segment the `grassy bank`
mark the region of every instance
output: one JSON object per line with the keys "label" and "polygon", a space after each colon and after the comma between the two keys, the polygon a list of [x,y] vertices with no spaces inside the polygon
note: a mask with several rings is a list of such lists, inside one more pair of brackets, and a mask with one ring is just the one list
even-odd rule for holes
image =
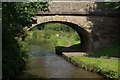
{"label": "grassy bank", "polygon": [[120,59],[118,55],[119,45],[118,43],[113,43],[115,44],[108,45],[94,52],[90,53],[89,52],[87,56],[73,56],[69,57],[71,58],[77,62],[78,63],[82,64],[83,66],[87,66],[91,67],[91,71],[94,71],[99,72],[103,74],[107,77],[112,78],[120,78],[120,72],[118,70],[120,63],[118,63],[118,59],[119,61]]}
{"label": "grassy bank", "polygon": [[69,43],[64,40],[60,39],[56,37],[56,33],[58,33],[59,34],[61,38],[63,38],[72,42],[72,46],[73,45],[80,43],[80,41],[76,40],[75,36],[79,34],[75,33],[70,32],[72,33],[69,32],[65,32],[59,31],[60,32],[52,30],[46,30],[48,31],[44,30],[38,30],[34,31],[30,31],[28,34],[29,34],[29,39],[26,41],[32,41],[32,39],[36,39],[36,41],[41,42],[45,41],[49,42],[55,46],[64,46]]}
{"label": "grassy bank", "polygon": [[118,57],[116,58],[120,57],[118,53],[119,51],[119,44],[120,43],[116,42],[112,44],[111,44],[99,49],[100,50],[98,50],[94,52],[91,52],[87,55],[90,57],[104,58],[109,58],[109,59],[113,57]]}
{"label": "grassy bank", "polygon": [[[30,44],[34,38],[36,41],[41,43],[41,42],[45,43],[43,42],[48,42],[52,44],[54,47],[57,46],[63,46],[63,47],[69,43],[65,41],[65,40],[67,40],[71,42],[72,44],[73,45],[81,43],[80,42],[80,38],[76,31],[74,30],[70,27],[66,25],[58,23],[46,23],[48,24],[40,25],[39,25],[33,28],[28,32],[29,36],[27,40],[27,42],[28,40]],[[64,38],[61,39],[57,38],[56,33],[58,33],[60,38]],[[77,47],[73,47],[71,48],[75,48]],[[64,40],[63,39],[66,39]]]}
{"label": "grassy bank", "polygon": [[106,77],[112,78],[116,78],[120,77],[120,72],[118,70],[118,65],[120,65],[118,62],[119,61],[108,60],[104,60],[95,58],[91,58],[82,56],[72,56],[69,58],[71,58],[77,62],[83,65],[84,66],[90,66],[91,67],[91,71],[101,72],[106,75]]}

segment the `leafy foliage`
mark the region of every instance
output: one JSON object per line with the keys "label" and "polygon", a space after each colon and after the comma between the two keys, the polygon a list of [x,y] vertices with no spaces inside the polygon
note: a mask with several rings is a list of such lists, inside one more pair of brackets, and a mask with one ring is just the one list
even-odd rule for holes
{"label": "leafy foliage", "polygon": [[[40,41],[41,42],[46,41],[54,45],[55,46],[64,46],[69,43],[64,40],[59,39],[56,37],[56,33],[58,33],[60,37],[70,41],[72,42],[72,45],[80,43],[80,38],[76,31],[70,27],[64,24],[58,23],[47,23],[45,24],[39,25],[35,27],[32,28],[29,33],[30,35],[31,37],[32,35],[31,40],[29,37],[28,41],[32,41],[32,39],[36,41]],[[79,49],[79,46],[75,46],[77,47],[71,47],[74,48],[78,47]]]}
{"label": "leafy foliage", "polygon": [[41,30],[49,30],[62,31],[71,32],[75,32],[75,30],[74,30],[70,27],[64,24],[58,23],[45,23],[45,24],[34,26],[36,27],[31,28],[31,30],[29,31],[38,30],[36,29]]}
{"label": "leafy foliage", "polygon": [[26,2],[7,2],[2,4],[2,26],[3,26],[2,31],[2,35],[3,37],[2,39],[3,43],[2,41],[3,48],[2,46],[3,56],[3,78],[9,78],[13,76],[17,73],[21,71],[21,69],[24,69],[26,61],[27,61],[29,54],[27,52],[27,46],[26,42],[24,42],[27,35],[27,31],[23,28],[26,26],[28,27],[31,26],[32,22],[34,22],[33,18],[31,17],[35,17],[36,13],[39,11],[45,11],[49,10],[47,8],[48,6],[46,2],[32,2],[34,3]]}
{"label": "leafy foliage", "polygon": [[107,7],[107,9],[118,10],[120,10],[120,1],[118,2],[110,2],[105,4]]}

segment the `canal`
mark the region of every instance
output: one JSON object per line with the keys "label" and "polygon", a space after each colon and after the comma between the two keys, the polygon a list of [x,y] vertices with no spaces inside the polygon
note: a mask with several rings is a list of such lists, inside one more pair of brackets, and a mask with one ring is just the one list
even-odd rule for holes
{"label": "canal", "polygon": [[27,63],[26,68],[19,77],[20,78],[103,78],[103,77],[95,73],[89,72],[84,70],[77,67],[76,67],[67,61],[62,57],[55,54],[54,46],[53,46],[48,43],[44,44],[46,43],[42,44],[44,43],[39,44],[41,43],[37,44],[31,44],[29,47],[29,52],[32,56],[32,58],[31,58],[29,63]]}

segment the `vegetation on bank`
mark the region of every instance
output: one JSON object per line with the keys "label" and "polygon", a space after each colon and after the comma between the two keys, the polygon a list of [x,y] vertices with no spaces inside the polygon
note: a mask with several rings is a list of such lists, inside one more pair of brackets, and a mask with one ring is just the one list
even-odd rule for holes
{"label": "vegetation on bank", "polygon": [[106,77],[113,78],[120,78],[120,71],[119,73],[118,68],[119,66],[117,65],[120,65],[120,63],[117,62],[119,61],[109,60],[105,60],[94,58],[87,57],[81,56],[70,56],[70,58],[71,58],[77,62],[83,65],[83,66],[87,66],[91,67],[91,71],[101,72],[103,72],[101,73],[106,75]]}
{"label": "vegetation on bank", "polygon": [[120,56],[118,52],[120,52],[119,48],[119,44],[116,40],[116,42],[111,44],[99,49],[98,50],[93,52],[88,52],[90,53],[86,56],[92,57],[101,58],[106,58],[111,59],[109,58],[115,57],[119,58]]}
{"label": "vegetation on bank", "polygon": [[120,60],[118,52],[119,52],[119,45],[117,41],[116,43],[109,45],[106,46],[94,52],[91,52],[86,55],[88,56],[71,56],[72,59],[81,64],[85,66],[87,66],[91,67],[91,71],[101,72],[103,72],[101,73],[106,75],[106,77],[113,78],[120,78],[119,65],[120,65],[119,60]]}
{"label": "vegetation on bank", "polygon": [[[118,62],[118,58],[113,59],[113,57],[119,57],[118,54],[118,49],[119,45],[116,41],[116,43],[109,45],[106,46],[94,52],[90,52],[86,57],[84,56],[71,56],[72,59],[81,64],[84,66],[89,66],[92,72],[93,71],[100,72],[106,76],[106,77],[111,78],[119,78],[120,74],[119,70],[118,72],[118,67],[119,63]],[[57,38],[55,34],[57,33],[60,34],[60,37],[64,38],[71,41],[72,42],[74,42],[70,48],[77,48],[81,47],[77,44],[81,43],[78,41],[80,41],[79,36],[75,33],[76,32],[71,30],[73,29],[67,29],[68,26],[65,27],[64,25],[60,26],[57,26],[62,24],[57,23],[48,23],[43,26],[44,27],[38,26],[36,27],[29,32],[32,37],[30,38],[38,39],[39,42],[47,40],[49,43],[49,41],[56,46],[58,47],[56,48],[61,50],[67,43],[66,42],[61,40]],[[110,60],[104,60],[106,59],[112,59]],[[61,28],[63,27],[64,29]],[[99,58],[101,59],[98,59]]]}
{"label": "vegetation on bank", "polygon": [[[66,25],[59,23],[45,23],[47,24],[39,25],[37,26],[32,28],[28,33],[29,33],[29,37],[27,41],[31,41],[29,43],[33,42],[32,41],[32,39],[36,39],[36,41],[41,42],[45,42],[45,41],[50,43],[54,45],[54,47],[57,46],[63,46],[63,47],[67,44],[69,43],[64,40],[68,40],[68,41],[72,42],[72,45],[79,44],[80,44],[80,38],[77,32],[70,27]],[[61,39],[57,38],[56,33],[58,33],[60,38],[63,38]]]}
{"label": "vegetation on bank", "polygon": [[107,6],[107,9],[115,10],[119,11],[120,9],[120,1],[118,2],[109,2],[104,4]]}
{"label": "vegetation on bank", "polygon": [[2,3],[2,77],[3,79],[10,78],[16,75],[16,73],[18,73],[23,69],[25,68],[25,65],[29,56],[27,49],[27,43],[25,41],[26,36],[28,35],[26,30],[23,28],[26,26],[30,27],[32,23],[36,21],[31,18],[34,17],[38,11],[46,11],[47,9],[47,3],[45,2],[32,2],[34,3],[26,2],[4,2],[6,3]]}
{"label": "vegetation on bank", "polygon": [[[37,12],[40,11],[48,11],[48,6],[47,2],[6,2],[4,3],[3,1],[2,6],[2,58],[2,75],[3,79],[5,78],[9,78],[13,76],[17,73],[21,71],[25,66],[25,64],[28,58],[29,54],[27,52],[27,45],[25,41],[27,36],[28,36],[27,31],[24,30],[24,27],[30,27],[33,23],[37,22],[31,18],[34,17],[35,17]],[[51,37],[48,37],[49,34],[46,33],[43,33],[48,36],[43,36],[47,38],[47,40],[50,40]],[[62,45],[60,44],[65,42],[63,42],[57,41],[61,43],[55,43]],[[53,35],[52,39],[53,38],[52,40],[55,40]],[[120,9],[120,7],[115,8],[118,9]],[[42,37],[39,37],[39,39],[42,39]],[[79,38],[73,37],[77,39]],[[36,35],[35,32],[34,35]],[[40,35],[42,35],[41,32]],[[69,38],[71,37],[70,35]],[[40,32],[39,30],[38,32]],[[49,31],[47,32],[49,33]],[[61,33],[62,35],[62,32]]]}

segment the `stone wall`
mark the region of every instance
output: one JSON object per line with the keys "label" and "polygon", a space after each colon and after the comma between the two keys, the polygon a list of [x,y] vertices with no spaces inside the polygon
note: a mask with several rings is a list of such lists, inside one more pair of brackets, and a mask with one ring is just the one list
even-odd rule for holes
{"label": "stone wall", "polygon": [[40,12],[37,14],[71,14],[86,15],[110,15],[114,16],[112,15],[117,16],[114,14],[118,14],[119,13],[111,10],[106,10],[106,5],[105,7],[104,3],[100,2],[94,2],[90,1],[92,2],[88,1],[62,1],[64,2],[60,1],[50,1],[49,3],[48,1],[49,7],[50,12]]}
{"label": "stone wall", "polygon": [[77,25],[83,28],[89,32],[91,31],[91,27],[93,27],[93,25],[92,21],[88,20],[87,21],[87,16],[64,16],[56,15],[54,16],[36,16],[37,22],[37,24],[33,24],[33,26],[39,24],[47,22],[55,21],[66,22],[72,23]]}
{"label": "stone wall", "polygon": [[[77,31],[80,36],[81,37],[85,39],[83,39],[84,45],[88,45],[87,48],[89,48],[91,50],[96,50],[106,45],[111,43],[111,41],[117,40],[118,36],[117,37],[118,33],[118,29],[117,29],[120,25],[118,24],[119,18],[115,17],[99,16],[71,16],[67,15],[69,16],[65,15],[63,16],[61,15],[58,15],[54,16],[38,16],[36,17],[37,21],[37,24],[33,24],[32,27],[34,27],[36,25],[48,22],[53,22],[55,21],[66,24],[70,26]],[[74,25],[71,25],[72,24]]]}
{"label": "stone wall", "polygon": [[108,44],[109,44],[114,41],[118,40],[118,35],[119,37],[118,31],[120,28],[119,17],[116,16],[119,15],[120,15],[120,12],[119,12],[108,10],[105,9],[104,3],[83,1],[85,2],[77,1],[62,1],[64,2],[56,1],[51,1],[49,2],[48,2],[50,6],[49,5],[50,12],[39,12],[35,19],[37,19],[37,23],[32,25],[31,27],[33,27],[39,24],[45,23],[48,22],[57,22],[65,24],[71,27],[76,30],[81,38],[82,44],[81,44],[83,48],[91,51],[94,50],[96,50]]}

